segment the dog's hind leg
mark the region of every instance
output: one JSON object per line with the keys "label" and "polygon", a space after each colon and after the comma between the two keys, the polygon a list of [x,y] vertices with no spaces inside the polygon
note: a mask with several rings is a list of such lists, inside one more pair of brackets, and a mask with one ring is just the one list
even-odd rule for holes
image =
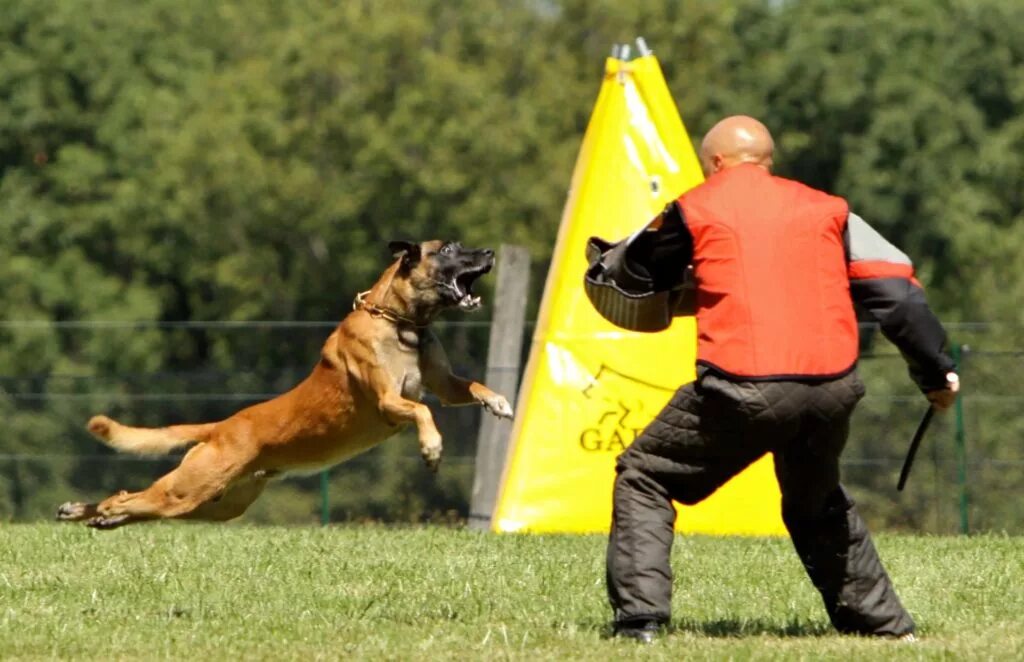
{"label": "dog's hind leg", "polygon": [[60,521],[69,521],[69,522],[86,520],[95,517],[99,514],[97,509],[99,504],[95,503],[71,502],[66,502],[58,508],[56,519]]}
{"label": "dog's hind leg", "polygon": [[115,528],[126,524],[157,519],[185,517],[201,506],[225,492],[233,481],[242,473],[251,459],[251,455],[228,451],[220,446],[206,443],[196,446],[187,453],[180,466],[158,480],[148,489],[133,493],[122,492],[103,501],[96,508],[97,515],[88,521],[89,526],[102,529]]}
{"label": "dog's hind leg", "polygon": [[227,521],[241,516],[247,509],[262,493],[268,481],[267,479],[254,478],[245,481],[236,483],[228,487],[224,493],[204,503],[194,510],[182,517],[183,519],[220,522]]}

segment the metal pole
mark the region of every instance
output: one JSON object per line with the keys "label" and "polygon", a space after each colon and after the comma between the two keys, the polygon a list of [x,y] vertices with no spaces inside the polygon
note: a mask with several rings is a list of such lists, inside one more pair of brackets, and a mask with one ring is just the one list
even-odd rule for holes
{"label": "metal pole", "polygon": [[328,471],[324,470],[320,472],[321,509],[321,525],[326,526],[329,522],[329,490]]}
{"label": "metal pole", "polygon": [[[960,393],[955,402],[955,421],[956,451],[958,470],[960,532],[965,535],[969,533],[967,479],[967,466],[963,401],[963,394]],[[952,347],[952,356],[957,366],[957,370],[963,372],[963,346],[954,343]]]}

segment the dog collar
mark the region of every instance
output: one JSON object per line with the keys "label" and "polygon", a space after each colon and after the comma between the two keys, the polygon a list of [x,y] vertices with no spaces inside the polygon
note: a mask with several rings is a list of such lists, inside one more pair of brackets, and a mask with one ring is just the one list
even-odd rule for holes
{"label": "dog collar", "polygon": [[401,315],[389,309],[380,307],[367,301],[366,297],[370,292],[369,290],[363,292],[357,293],[353,303],[353,310],[362,309],[366,311],[373,317],[380,317],[396,324],[403,323],[419,328],[425,328],[428,324],[422,324]]}

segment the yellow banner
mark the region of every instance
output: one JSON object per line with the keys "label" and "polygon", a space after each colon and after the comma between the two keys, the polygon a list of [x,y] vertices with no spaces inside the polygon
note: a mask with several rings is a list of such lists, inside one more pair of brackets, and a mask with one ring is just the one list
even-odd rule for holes
{"label": "yellow banner", "polygon": [[[603,320],[588,302],[582,286],[587,238],[594,235],[613,240],[622,239],[659,213],[668,202],[703,180],[699,163],[654,55],[647,55],[630,61],[608,58],[599,96],[582,143],[561,223],[520,395],[502,484],[492,526],[497,531],[562,532],[598,532],[609,530],[615,457],[639,434],[679,386],[695,379],[696,332],[693,318],[677,318],[670,329],[653,335],[625,331]],[[770,457],[765,457],[696,507],[681,507],[677,530],[704,533],[783,534],[778,495]]]}

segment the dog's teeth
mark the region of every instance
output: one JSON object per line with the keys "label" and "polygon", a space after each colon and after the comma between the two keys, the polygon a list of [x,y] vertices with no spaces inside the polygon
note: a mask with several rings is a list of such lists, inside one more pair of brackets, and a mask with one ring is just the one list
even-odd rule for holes
{"label": "dog's teeth", "polygon": [[474,310],[479,307],[481,300],[480,296],[474,296],[470,294],[466,294],[459,302],[459,307],[465,310]]}

